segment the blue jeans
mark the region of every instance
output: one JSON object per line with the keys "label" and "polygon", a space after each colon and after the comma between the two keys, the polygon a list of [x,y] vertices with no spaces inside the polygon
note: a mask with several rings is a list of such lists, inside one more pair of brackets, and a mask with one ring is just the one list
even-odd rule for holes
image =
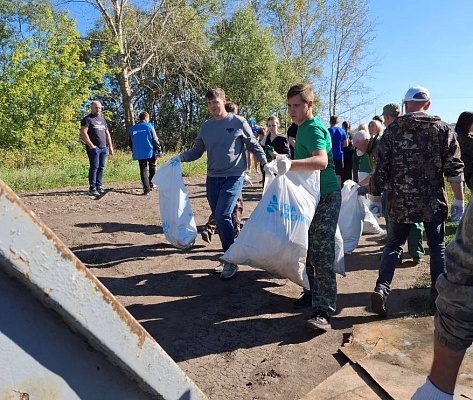
{"label": "blue jeans", "polygon": [[87,153],[89,160],[89,173],[88,177],[89,181],[89,189],[92,190],[102,187],[102,180],[104,167],[108,152],[106,147],[104,148],[99,148],[97,145],[94,149],[87,148]]}
{"label": "blue jeans", "polygon": [[206,185],[207,197],[213,216],[214,215],[220,239],[222,244],[223,253],[234,243],[234,229],[232,221],[232,212],[241,193],[243,185],[243,176],[233,176],[231,177],[207,177]]}
{"label": "blue jeans", "polygon": [[[388,234],[387,243],[382,254],[379,272],[379,276],[376,283],[376,289],[382,289],[385,294],[389,294],[391,284],[396,266],[396,261],[401,254],[403,246],[407,239],[413,223],[399,223],[390,221],[390,228]],[[430,250],[430,263],[431,289],[435,289],[435,283],[439,275],[445,272],[445,221],[434,221],[432,222],[424,222],[424,227],[427,238],[427,244]]]}

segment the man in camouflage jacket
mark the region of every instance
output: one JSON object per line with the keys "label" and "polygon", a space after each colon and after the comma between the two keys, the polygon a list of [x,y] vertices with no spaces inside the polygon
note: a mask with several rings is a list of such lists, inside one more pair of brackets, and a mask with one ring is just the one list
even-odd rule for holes
{"label": "man in camouflage jacket", "polygon": [[387,187],[389,209],[388,213],[391,224],[387,242],[381,258],[378,280],[371,298],[372,310],[383,316],[387,315],[386,301],[389,294],[397,259],[400,255],[412,224],[423,221],[430,251],[431,297],[436,298],[435,282],[438,276],[445,271],[445,223],[448,213],[448,205],[445,188],[444,177],[450,182],[456,198],[463,198],[462,184],[463,176],[463,164],[458,143],[448,125],[439,118],[426,113],[430,105],[430,96],[427,89],[420,87],[413,87],[407,92],[404,101],[406,114],[389,125],[380,141],[377,156],[377,163],[372,179],[376,190],[381,191]]}

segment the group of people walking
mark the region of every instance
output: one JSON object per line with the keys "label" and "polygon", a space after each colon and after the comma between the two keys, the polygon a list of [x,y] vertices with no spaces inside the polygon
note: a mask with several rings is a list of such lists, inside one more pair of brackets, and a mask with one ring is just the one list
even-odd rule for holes
{"label": "group of people walking", "polygon": [[[309,243],[305,266],[311,287],[295,302],[294,307],[312,307],[312,314],[305,324],[312,329],[325,331],[331,328],[331,316],[336,310],[337,285],[334,268],[335,248],[335,235],[341,202],[341,188],[343,181],[352,177],[361,185],[360,193],[384,197],[388,227],[387,241],[380,261],[378,277],[371,296],[371,310],[382,316],[388,315],[388,299],[397,262],[402,255],[402,248],[412,231],[423,224],[430,252],[431,294],[433,302],[437,299],[436,337],[447,350],[465,349],[473,341],[473,307],[473,261],[465,256],[465,249],[451,248],[450,261],[462,256],[461,274],[456,274],[454,265],[445,276],[445,223],[449,212],[444,179],[451,185],[454,195],[452,207],[460,217],[463,213],[463,192],[464,170],[468,187],[472,187],[473,112],[460,115],[455,134],[441,118],[427,114],[431,102],[429,90],[420,86],[409,89],[404,98],[405,115],[401,115],[398,104],[388,104],[383,109],[383,118],[375,118],[352,135],[347,120],[339,127],[338,117],[332,116],[328,130],[313,112],[314,93],[311,85],[303,83],[291,87],[287,93],[287,108],[292,121],[288,138],[278,132],[279,120],[275,115],[268,118],[266,135],[251,126],[238,112],[236,106],[227,104],[225,92],[219,88],[209,90],[205,97],[211,118],[203,123],[191,149],[174,157],[172,162],[192,162],[207,152],[206,193],[211,212],[208,223],[218,230],[223,252],[229,248],[238,234],[234,223],[240,223],[242,206],[237,207],[241,195],[244,176],[250,166],[247,152],[251,152],[264,172],[267,163],[275,157],[278,173],[320,170],[320,199],[308,232]],[[102,187],[101,176],[104,164],[99,160],[99,168],[92,150],[112,143],[106,126],[99,125],[97,110],[93,108],[91,114],[82,121],[81,134],[87,147],[91,166],[89,175],[90,195]],[[147,131],[149,151],[136,156],[139,161],[144,193],[151,191],[143,160],[152,160],[159,148],[159,142],[146,113],[140,113],[140,122],[130,130],[130,142],[134,156],[138,150],[133,138]],[[237,265],[224,262],[217,269],[223,280],[233,278],[239,269]],[[457,235],[472,235],[472,230],[465,226]],[[471,243],[471,237],[461,239],[457,237],[457,242]],[[473,217],[469,207],[465,217],[471,222]],[[240,210],[240,219],[234,217],[235,209]],[[151,162],[150,176],[156,167]],[[211,235],[203,236],[204,240],[211,241]]]}

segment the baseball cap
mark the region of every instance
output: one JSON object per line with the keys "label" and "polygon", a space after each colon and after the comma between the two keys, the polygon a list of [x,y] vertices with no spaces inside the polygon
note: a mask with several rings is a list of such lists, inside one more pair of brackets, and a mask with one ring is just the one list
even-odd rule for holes
{"label": "baseball cap", "polygon": [[399,105],[394,103],[392,103],[385,105],[383,108],[383,115],[397,115],[400,113],[400,109]]}
{"label": "baseball cap", "polygon": [[430,100],[430,95],[429,91],[425,88],[420,86],[414,86],[416,87],[411,87],[407,92],[404,98],[404,101],[414,101],[425,102]]}

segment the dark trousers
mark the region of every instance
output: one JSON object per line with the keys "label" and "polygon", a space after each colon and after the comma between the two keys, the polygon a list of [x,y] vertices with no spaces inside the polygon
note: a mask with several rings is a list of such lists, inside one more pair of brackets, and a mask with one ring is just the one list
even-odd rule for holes
{"label": "dark trousers", "polygon": [[87,147],[86,151],[89,159],[89,172],[88,176],[89,182],[89,189],[94,190],[102,187],[102,182],[104,167],[108,152],[106,147],[104,148],[100,148],[96,146],[95,148],[91,149]]}
{"label": "dark trousers", "polygon": [[[147,159],[138,160],[139,165],[140,169],[140,176],[144,191],[149,193],[150,189],[150,183],[156,172],[156,157],[154,154],[151,158]],[[148,172],[148,164],[149,166],[149,175]]]}
{"label": "dark trousers", "polygon": [[[391,221],[386,245],[384,248],[379,269],[379,276],[377,280],[375,289],[382,289],[386,295],[390,293],[390,286],[393,278],[397,260],[402,253],[402,247],[407,239],[413,223],[399,223]],[[432,222],[424,222],[425,231],[427,238],[427,242],[430,252],[430,264],[431,288],[435,289],[435,283],[439,275],[445,272],[445,221],[434,221]]]}

